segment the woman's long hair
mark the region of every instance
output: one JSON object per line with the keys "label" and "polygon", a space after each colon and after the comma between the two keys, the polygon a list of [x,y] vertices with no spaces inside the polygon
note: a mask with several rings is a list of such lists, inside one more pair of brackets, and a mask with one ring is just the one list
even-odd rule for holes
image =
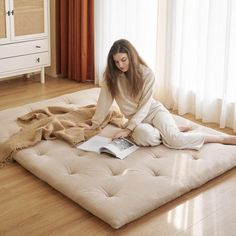
{"label": "woman's long hair", "polygon": [[134,47],[129,41],[124,39],[121,39],[114,42],[109,52],[107,59],[107,64],[106,69],[104,73],[104,77],[107,84],[109,90],[113,98],[115,98],[118,93],[117,77],[122,73],[117,67],[112,56],[118,53],[126,53],[128,57],[129,61],[129,68],[127,72],[125,72],[125,74],[129,82],[129,88],[132,99],[136,97],[139,91],[141,91],[143,87],[144,81],[142,77],[142,72],[140,66],[141,65],[147,66],[145,62],[143,60],[139,55],[137,51]]}

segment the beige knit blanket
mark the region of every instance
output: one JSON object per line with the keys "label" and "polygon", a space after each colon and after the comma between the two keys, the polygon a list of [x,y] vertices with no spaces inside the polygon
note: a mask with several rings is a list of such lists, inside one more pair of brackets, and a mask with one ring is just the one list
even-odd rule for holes
{"label": "beige knit blanket", "polygon": [[30,112],[25,115],[18,118],[17,121],[18,125],[22,128],[18,132],[12,135],[9,139],[2,143],[0,143],[0,167],[4,166],[9,163],[13,161],[13,154],[19,150],[34,145],[42,140],[59,139],[63,140],[71,144],[71,145],[75,145],[82,141],[86,140],[92,136],[96,134],[109,123],[113,124],[121,128],[124,124],[125,120],[122,114],[114,108],[110,110],[106,118],[100,127],[96,129],[85,129],[82,127],[80,127],[81,123],[85,123],[91,125],[91,119],[95,113],[96,105],[89,105],[87,106],[75,109],[64,107],[54,106],[56,107],[48,107]]}

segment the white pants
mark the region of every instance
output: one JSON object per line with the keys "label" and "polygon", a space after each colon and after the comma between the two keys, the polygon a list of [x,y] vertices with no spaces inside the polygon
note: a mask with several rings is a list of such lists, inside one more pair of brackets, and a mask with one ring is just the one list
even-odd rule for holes
{"label": "white pants", "polygon": [[205,135],[200,133],[184,132],[180,132],[172,116],[168,110],[163,106],[161,108],[148,115],[146,119],[140,124],[135,128],[131,135],[132,138],[137,145],[144,146],[154,146],[159,145],[162,141],[164,145],[170,148],[177,149],[194,149],[198,150],[203,146],[204,142]]}

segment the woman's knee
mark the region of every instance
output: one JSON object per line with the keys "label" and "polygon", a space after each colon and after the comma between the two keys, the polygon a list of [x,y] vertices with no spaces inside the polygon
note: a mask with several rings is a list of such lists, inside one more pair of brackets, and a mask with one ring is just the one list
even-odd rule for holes
{"label": "woman's knee", "polygon": [[161,141],[161,139],[160,132],[155,128],[151,125],[146,123],[141,123],[135,128],[131,135],[132,138],[137,145],[144,146],[153,146],[160,145]]}

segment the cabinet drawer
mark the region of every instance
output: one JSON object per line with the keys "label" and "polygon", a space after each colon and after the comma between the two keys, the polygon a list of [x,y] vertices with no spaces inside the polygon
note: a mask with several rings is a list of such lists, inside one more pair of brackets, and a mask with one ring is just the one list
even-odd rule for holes
{"label": "cabinet drawer", "polygon": [[22,42],[11,44],[0,45],[0,59],[6,58],[23,55],[48,51],[48,39],[42,39],[44,40],[39,40],[24,42]]}
{"label": "cabinet drawer", "polygon": [[9,58],[4,59],[0,59],[0,73],[5,72],[13,71],[23,69],[30,68],[34,68],[43,66],[47,66],[49,63],[49,56],[48,52],[43,52],[45,53],[41,53],[35,54],[22,56]]}

